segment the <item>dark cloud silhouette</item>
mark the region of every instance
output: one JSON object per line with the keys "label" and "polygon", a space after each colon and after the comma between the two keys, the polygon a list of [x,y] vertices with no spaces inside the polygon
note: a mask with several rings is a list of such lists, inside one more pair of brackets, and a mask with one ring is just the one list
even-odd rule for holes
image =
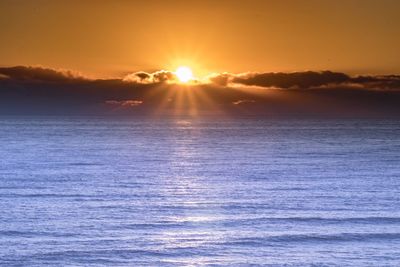
{"label": "dark cloud silhouette", "polygon": [[213,75],[209,77],[209,81],[217,85],[230,86],[253,86],[269,88],[288,89],[300,89],[323,88],[332,88],[343,87],[354,88],[377,89],[387,90],[390,89],[400,89],[400,76],[395,75],[377,76],[362,76],[352,77],[344,73],[327,71],[318,72],[310,71],[304,72],[282,73],[254,73],[232,74],[225,73]]}
{"label": "dark cloud silhouette", "polygon": [[365,88],[369,88],[381,90],[400,90],[400,75],[384,75],[382,76],[360,76],[352,78],[351,81],[354,84],[359,85]]}
{"label": "dark cloud silhouette", "polygon": [[72,80],[83,80],[88,79],[76,72],[73,72],[69,70],[56,70],[48,68],[38,67],[17,66],[15,67],[0,67],[0,75],[9,79],[21,81],[31,81],[54,82],[68,82]]}
{"label": "dark cloud silhouette", "polygon": [[232,79],[232,83],[236,83],[241,84],[255,86],[267,87],[288,88],[308,88],[315,87],[323,85],[332,84],[338,84],[346,82],[350,80],[349,76],[343,73],[332,72],[330,71],[316,72],[309,71],[305,72],[283,73],[251,73],[243,75],[238,75]]}
{"label": "dark cloud silhouette", "polygon": [[120,79],[90,79],[74,72],[32,67],[2,67],[0,71],[0,115],[11,114],[120,114],[160,114],[158,115],[189,113],[195,110],[197,114],[217,114],[269,116],[309,116],[320,117],[335,116],[400,117],[400,76],[395,75],[377,76],[360,76],[354,77],[341,73],[327,71],[321,72],[273,73],[252,73],[234,74],[226,73],[210,75],[207,80],[184,86],[177,84],[174,72],[160,71],[152,73],[137,72]]}
{"label": "dark cloud silhouette", "polygon": [[209,76],[208,79],[211,83],[222,86],[227,86],[235,77],[235,75],[227,73],[222,73],[218,74],[214,74]]}
{"label": "dark cloud silhouette", "polygon": [[177,81],[177,77],[174,73],[169,71],[162,70],[153,73],[149,73],[143,72],[142,71],[133,73],[126,76],[125,76],[123,80],[127,82],[140,83],[145,84],[158,83],[162,83],[170,81],[171,82]]}

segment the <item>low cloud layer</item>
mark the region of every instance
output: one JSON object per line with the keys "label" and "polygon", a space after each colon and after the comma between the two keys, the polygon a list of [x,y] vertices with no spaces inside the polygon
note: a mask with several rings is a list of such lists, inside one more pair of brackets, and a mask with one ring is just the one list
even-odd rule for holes
{"label": "low cloud layer", "polygon": [[280,73],[255,73],[233,74],[226,73],[218,74],[209,77],[209,79],[212,83],[225,86],[236,86],[240,85],[245,86],[255,86],[265,88],[290,89],[302,89],[346,87],[387,90],[391,89],[396,90],[400,90],[400,76],[396,75],[378,76],[360,76],[352,77],[344,73],[327,71],[316,72],[312,71],[308,71],[306,72]]}
{"label": "low cloud layer", "polygon": [[203,80],[197,80],[190,85],[180,86],[174,73],[167,71],[158,71],[153,73],[135,72],[119,79],[90,79],[76,72],[38,67],[0,67],[0,114],[105,114],[109,113],[150,114],[157,112],[161,114],[193,112],[197,114],[219,112],[217,113],[271,116],[354,116],[387,116],[396,117],[400,115],[400,75],[374,76],[351,76],[344,73],[326,71],[318,72],[270,73],[247,73],[237,74],[223,73],[211,75]]}
{"label": "low cloud layer", "polygon": [[[262,88],[289,89],[333,88],[338,86],[345,87],[388,90],[400,90],[400,75],[363,76],[350,76],[344,73],[328,71],[314,72],[316,71],[306,71],[304,72],[281,73],[283,72],[260,73],[252,72],[236,74],[226,73],[220,73],[211,75],[202,80],[194,81],[199,84],[211,84],[221,86],[253,86]],[[169,71],[158,71],[153,73],[137,72],[124,76],[123,81],[142,84],[177,83],[178,79],[174,73]]]}

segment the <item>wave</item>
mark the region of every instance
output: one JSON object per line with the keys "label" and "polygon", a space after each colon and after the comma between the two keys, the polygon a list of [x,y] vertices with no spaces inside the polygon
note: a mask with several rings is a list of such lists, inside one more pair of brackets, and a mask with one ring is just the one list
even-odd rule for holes
{"label": "wave", "polygon": [[243,221],[249,221],[254,220],[258,221],[285,222],[291,222],[296,223],[300,222],[311,223],[315,222],[318,223],[363,223],[371,224],[369,223],[380,224],[385,224],[400,223],[400,217],[389,217],[371,216],[369,217],[267,217],[252,219],[246,219]]}
{"label": "wave", "polygon": [[268,236],[263,237],[245,238],[239,238],[229,241],[223,243],[223,245],[240,246],[265,246],[269,243],[277,243],[300,242],[369,242],[381,240],[384,241],[393,240],[400,241],[400,233],[342,233],[338,234],[287,234]]}
{"label": "wave", "polygon": [[71,237],[78,236],[78,234],[74,233],[68,233],[54,232],[34,231],[27,231],[7,230],[0,230],[0,237],[23,237],[27,238],[38,237],[48,236],[49,237]]}

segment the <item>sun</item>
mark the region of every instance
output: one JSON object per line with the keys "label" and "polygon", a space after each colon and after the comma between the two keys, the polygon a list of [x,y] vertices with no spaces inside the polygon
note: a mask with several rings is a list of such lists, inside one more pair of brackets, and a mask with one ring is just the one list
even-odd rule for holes
{"label": "sun", "polygon": [[189,67],[183,66],[180,67],[179,66],[175,72],[175,74],[180,82],[185,83],[186,83],[193,79],[193,75],[192,71]]}

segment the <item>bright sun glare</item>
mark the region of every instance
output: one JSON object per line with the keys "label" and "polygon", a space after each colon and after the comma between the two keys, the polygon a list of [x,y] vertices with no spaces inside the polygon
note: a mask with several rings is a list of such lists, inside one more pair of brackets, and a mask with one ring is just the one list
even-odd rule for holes
{"label": "bright sun glare", "polygon": [[185,66],[178,67],[175,73],[180,82],[185,83],[186,83],[193,79],[193,74],[190,68]]}

